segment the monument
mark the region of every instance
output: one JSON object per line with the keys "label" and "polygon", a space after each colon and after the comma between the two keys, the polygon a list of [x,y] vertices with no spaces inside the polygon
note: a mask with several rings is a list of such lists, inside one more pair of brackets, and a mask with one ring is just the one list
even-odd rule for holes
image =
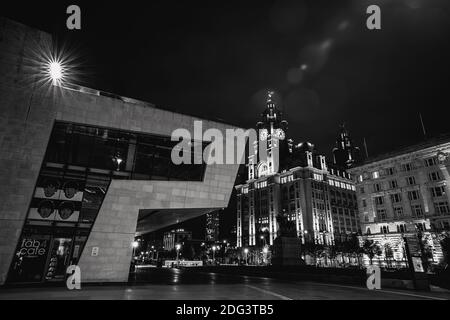
{"label": "monument", "polygon": [[295,266],[304,265],[304,262],[301,258],[301,242],[297,235],[296,227],[294,221],[289,221],[285,215],[279,214],[277,217],[278,229],[277,233],[277,237],[274,241],[273,248],[272,261],[272,265],[277,266]]}

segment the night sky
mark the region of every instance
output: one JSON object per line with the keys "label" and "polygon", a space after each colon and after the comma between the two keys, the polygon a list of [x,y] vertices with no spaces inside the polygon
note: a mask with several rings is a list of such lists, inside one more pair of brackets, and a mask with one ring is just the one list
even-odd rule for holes
{"label": "night sky", "polygon": [[[450,60],[450,2],[446,0],[410,0],[300,1],[150,1],[74,1],[15,1],[2,9],[1,14],[18,21],[54,34],[60,46],[66,47],[78,60],[83,74],[76,80],[79,84],[154,103],[161,108],[221,121],[244,127],[253,127],[264,108],[264,95],[269,88],[277,91],[277,100],[289,123],[288,135],[296,141],[308,140],[314,143],[320,152],[330,154],[340,123],[345,122],[357,144],[362,146],[362,138],[366,138],[370,155],[376,155],[423,139],[418,113],[421,112],[429,135],[449,132],[448,104]],[[82,11],[82,31],[68,31],[65,27],[66,9],[69,4],[78,4]],[[366,8],[373,4],[380,5],[382,13],[382,30],[369,31],[366,27]]]}

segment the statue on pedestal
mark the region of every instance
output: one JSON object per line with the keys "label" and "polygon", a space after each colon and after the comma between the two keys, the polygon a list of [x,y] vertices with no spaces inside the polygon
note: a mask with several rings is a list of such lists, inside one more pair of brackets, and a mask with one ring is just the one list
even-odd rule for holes
{"label": "statue on pedestal", "polygon": [[277,237],[274,241],[273,250],[272,261],[272,265],[277,266],[298,266],[304,264],[303,260],[301,258],[301,242],[297,235],[296,225],[295,225],[294,221],[289,221],[284,214],[279,214],[277,217],[278,229],[277,233]]}
{"label": "statue on pedestal", "polygon": [[295,223],[293,221],[289,221],[286,216],[282,214],[278,214],[276,219],[277,221],[278,227],[277,236],[280,237],[297,238],[297,232]]}

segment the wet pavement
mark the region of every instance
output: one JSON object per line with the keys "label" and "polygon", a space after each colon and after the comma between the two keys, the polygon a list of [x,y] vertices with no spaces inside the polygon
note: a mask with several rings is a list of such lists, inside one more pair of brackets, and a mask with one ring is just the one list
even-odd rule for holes
{"label": "wet pavement", "polygon": [[151,268],[136,274],[136,280],[146,281],[132,285],[109,285],[103,286],[83,285],[81,290],[70,291],[64,287],[52,288],[0,288],[0,300],[18,299],[45,300],[73,299],[90,300],[186,300],[369,300],[424,300],[450,300],[450,294],[441,292],[426,292],[395,290],[391,289],[371,291],[363,287],[300,281],[294,281],[207,272],[198,272],[190,270],[174,269],[161,269]]}

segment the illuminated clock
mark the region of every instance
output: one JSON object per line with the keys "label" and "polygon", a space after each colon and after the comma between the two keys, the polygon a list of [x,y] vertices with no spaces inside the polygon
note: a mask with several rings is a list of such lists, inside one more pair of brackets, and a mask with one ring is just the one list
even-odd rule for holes
{"label": "illuminated clock", "polygon": [[264,129],[260,130],[260,140],[262,141],[266,141],[268,136],[268,132],[267,129]]}

